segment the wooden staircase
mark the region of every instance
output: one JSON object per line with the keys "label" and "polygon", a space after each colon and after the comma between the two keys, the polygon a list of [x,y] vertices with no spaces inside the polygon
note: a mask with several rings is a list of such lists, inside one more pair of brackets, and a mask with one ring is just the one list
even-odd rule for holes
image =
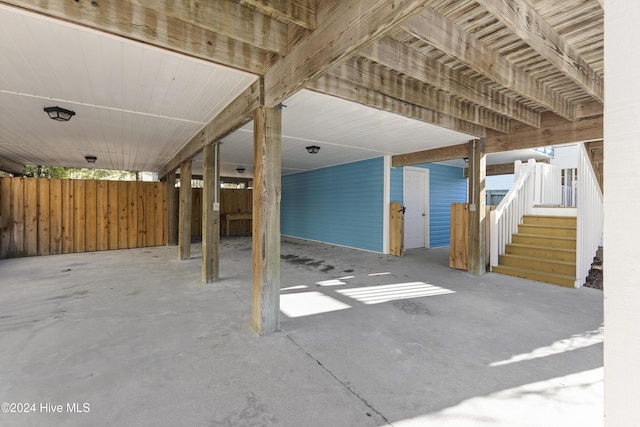
{"label": "wooden staircase", "polygon": [[569,287],[573,287],[576,279],[576,217],[537,215],[524,215],[523,223],[519,225],[517,233],[513,234],[511,244],[507,244],[505,248],[505,254],[499,255],[498,265],[492,268],[493,272]]}

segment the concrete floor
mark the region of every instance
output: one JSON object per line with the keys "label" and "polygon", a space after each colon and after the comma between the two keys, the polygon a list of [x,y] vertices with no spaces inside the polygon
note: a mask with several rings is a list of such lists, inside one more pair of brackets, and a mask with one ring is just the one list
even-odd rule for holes
{"label": "concrete floor", "polygon": [[448,248],[411,252],[400,258],[287,239],[282,246],[281,332],[260,338],[250,329],[251,257],[250,238],[222,239],[220,283],[204,285],[200,282],[199,246],[194,246],[192,260],[178,262],[176,247],[165,247],[6,260],[0,263],[0,402],[13,403],[9,408],[23,413],[0,413],[0,426],[383,426],[594,426],[603,425],[602,392],[602,291],[591,289],[569,289],[490,273],[477,277],[448,268]]}

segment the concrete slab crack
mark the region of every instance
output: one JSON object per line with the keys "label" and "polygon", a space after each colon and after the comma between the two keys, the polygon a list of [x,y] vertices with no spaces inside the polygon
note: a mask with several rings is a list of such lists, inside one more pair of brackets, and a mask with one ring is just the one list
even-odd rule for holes
{"label": "concrete slab crack", "polygon": [[359,400],[374,413],[378,415],[387,425],[392,426],[389,420],[369,402],[359,394],[351,387],[339,378],[329,369],[320,361],[303,348],[298,342],[293,339],[290,335],[283,331],[281,331],[294,345],[308,357],[314,361],[326,372],[335,380],[345,388],[349,392]]}

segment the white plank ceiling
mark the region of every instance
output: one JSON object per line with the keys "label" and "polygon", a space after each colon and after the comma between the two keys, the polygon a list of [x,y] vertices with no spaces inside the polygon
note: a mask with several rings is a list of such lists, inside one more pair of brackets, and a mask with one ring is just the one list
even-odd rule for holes
{"label": "white plank ceiling", "polygon": [[[162,166],[208,122],[256,79],[253,75],[6,6],[0,5],[0,154],[23,164],[88,167],[84,155],[97,155],[96,168],[142,171],[156,171]],[[339,99],[304,90],[287,100],[283,115],[282,169],[286,174],[387,155],[399,154],[467,142],[474,137]],[[224,139],[221,153],[223,176],[250,176],[253,168],[252,123]],[[49,120],[42,108],[57,105],[75,111],[76,115],[67,123]],[[319,154],[310,155],[304,148],[309,145],[321,146]],[[529,152],[510,153],[508,160],[529,157]],[[488,163],[505,162],[504,156],[489,159]],[[196,157],[194,173],[200,173],[201,161]],[[236,172],[238,165],[245,168],[244,175]]]}

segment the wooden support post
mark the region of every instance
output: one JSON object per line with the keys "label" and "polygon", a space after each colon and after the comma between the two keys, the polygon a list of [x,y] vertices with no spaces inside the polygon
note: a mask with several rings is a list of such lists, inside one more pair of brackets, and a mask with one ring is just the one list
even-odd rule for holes
{"label": "wooden support post", "polygon": [[176,209],[177,195],[175,190],[176,176],[175,172],[168,173],[166,178],[167,186],[167,193],[166,197],[167,203],[167,246],[173,246],[177,245],[178,233],[177,227],[178,219],[176,216],[178,209]]}
{"label": "wooden support post", "polygon": [[280,212],[281,178],[281,109],[260,107],[254,111],[254,164],[253,209],[253,277],[252,300],[252,326],[259,335],[272,333],[279,329],[280,255]]}
{"label": "wooden support post", "polygon": [[204,183],[202,201],[202,280],[205,284],[219,280],[219,251],[220,229],[220,195],[219,158],[219,143],[205,145],[203,151],[203,179]]}
{"label": "wooden support post", "polygon": [[469,143],[469,193],[468,242],[468,271],[472,274],[479,275],[486,273],[486,250],[485,246],[486,242],[486,194],[485,190],[486,162],[484,139],[474,140]]}
{"label": "wooden support post", "polygon": [[180,194],[178,242],[179,258],[181,260],[190,259],[191,253],[191,222],[192,200],[192,190],[191,186],[192,168],[192,161],[190,160],[181,163],[180,168]]}

